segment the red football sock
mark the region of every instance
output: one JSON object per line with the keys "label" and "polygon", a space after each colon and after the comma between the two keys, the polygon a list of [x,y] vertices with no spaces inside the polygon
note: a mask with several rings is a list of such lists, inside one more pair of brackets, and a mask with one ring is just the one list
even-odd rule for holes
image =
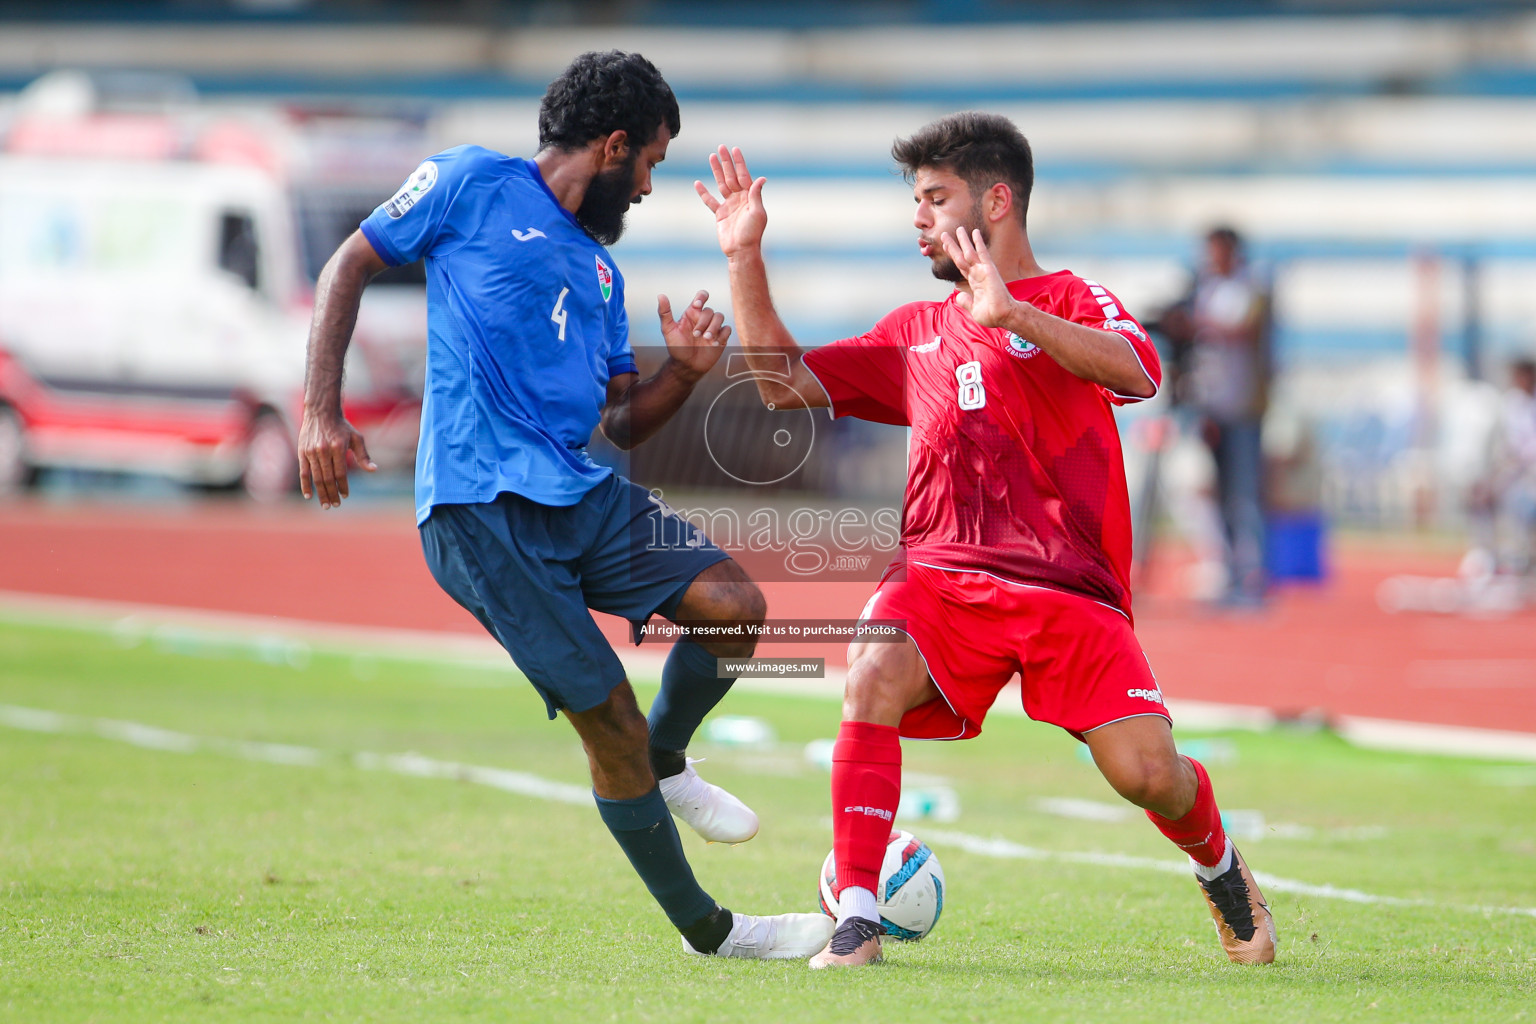
{"label": "red football sock", "polygon": [[844,721],[834,748],[831,781],[835,866],[838,890],[851,885],[875,891],[900,796],[901,751],[898,728],[857,721]]}
{"label": "red football sock", "polygon": [[1194,805],[1186,815],[1176,820],[1169,819],[1150,810],[1146,811],[1147,816],[1162,833],[1200,864],[1210,867],[1218,865],[1225,854],[1227,842],[1210,780],[1204,767],[1192,758],[1185,758],[1194,769],[1199,784]]}

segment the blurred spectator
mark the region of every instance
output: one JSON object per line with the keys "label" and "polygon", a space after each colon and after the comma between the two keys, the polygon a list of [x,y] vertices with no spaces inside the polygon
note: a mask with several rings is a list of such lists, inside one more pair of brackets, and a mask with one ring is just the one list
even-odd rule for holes
{"label": "blurred spectator", "polygon": [[1270,350],[1271,296],[1267,280],[1247,262],[1242,239],[1233,228],[1222,226],[1208,232],[1203,263],[1196,269],[1187,297],[1163,319],[1166,329],[1175,344],[1175,401],[1193,414],[1200,434],[1211,451],[1215,466],[1216,503],[1220,514],[1225,570],[1221,599],[1234,604],[1261,603],[1266,591],[1263,480],[1262,423],[1268,404],[1272,363]]}
{"label": "blurred spectator", "polygon": [[1536,531],[1536,360],[1521,357],[1510,364],[1510,386],[1503,397],[1494,436],[1489,481],[1484,491],[1486,512],[1493,528],[1479,538],[1494,557],[1497,570],[1517,574],[1533,573],[1533,535]]}

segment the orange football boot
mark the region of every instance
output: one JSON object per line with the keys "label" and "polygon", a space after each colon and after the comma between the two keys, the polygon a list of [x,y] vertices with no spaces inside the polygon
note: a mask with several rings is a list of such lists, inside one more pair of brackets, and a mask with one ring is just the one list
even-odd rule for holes
{"label": "orange football boot", "polygon": [[827,946],[809,960],[809,967],[815,969],[856,966],[877,962],[882,959],[881,938],[885,931],[883,924],[861,917],[854,916],[846,919],[838,926]]}
{"label": "orange football boot", "polygon": [[1274,921],[1263,895],[1241,854],[1233,844],[1233,866],[1221,875],[1209,881],[1198,879],[1213,917],[1216,929],[1224,950],[1232,962],[1246,964],[1266,964],[1274,961],[1277,942]]}

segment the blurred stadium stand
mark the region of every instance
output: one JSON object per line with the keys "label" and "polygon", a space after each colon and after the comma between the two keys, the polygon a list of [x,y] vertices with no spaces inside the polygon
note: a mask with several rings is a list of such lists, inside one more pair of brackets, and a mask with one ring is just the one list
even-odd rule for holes
{"label": "blurred stadium stand", "polygon": [[400,3],[168,0],[158,3],[5,4],[0,10],[0,87],[16,88],[57,67],[177,71],[219,103],[307,102],[374,109],[407,104],[424,116],[434,147],[473,141],[514,153],[533,152],[537,96],[576,51],[613,46],[644,51],[681,93],[684,130],[617,252],[628,278],[634,323],[649,324],[656,291],[726,290],[710,222],[688,186],[718,142],[742,145],[757,172],[767,174],[776,295],[793,329],[809,343],[858,332],[895,304],[939,292],[915,252],[908,194],[888,163],[890,140],[949,110],[980,105],[1013,116],[1035,144],[1039,178],[1030,224],[1042,261],[1106,281],[1145,319],[1179,294],[1200,233],[1217,221],[1241,226],[1276,278],[1278,357],[1284,372],[1276,408],[1316,433],[1330,465],[1327,502],[1337,514],[1368,523],[1411,519],[1416,488],[1432,477],[1453,493],[1475,472],[1479,416],[1505,358],[1536,346],[1536,92],[1536,13],[1528,3],[1263,0],[1078,3],[980,2],[705,4],[675,0],[593,3]]}

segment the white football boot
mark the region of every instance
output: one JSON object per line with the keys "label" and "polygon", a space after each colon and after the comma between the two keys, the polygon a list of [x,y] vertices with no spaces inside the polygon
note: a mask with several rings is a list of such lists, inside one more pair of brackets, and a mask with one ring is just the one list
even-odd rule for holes
{"label": "white football boot", "polygon": [[693,766],[697,761],[688,757],[683,773],[659,780],[660,791],[669,810],[708,842],[736,844],[750,840],[758,833],[759,817],[742,802],[724,789],[704,781]]}
{"label": "white football boot", "polygon": [[[835,925],[831,917],[818,913],[792,913],[773,916],[757,916],[733,913],[733,926],[728,936],[712,955],[733,958],[778,959],[804,959],[820,951],[831,939]],[[682,941],[685,952],[697,955],[707,955],[693,948],[685,936]]]}

